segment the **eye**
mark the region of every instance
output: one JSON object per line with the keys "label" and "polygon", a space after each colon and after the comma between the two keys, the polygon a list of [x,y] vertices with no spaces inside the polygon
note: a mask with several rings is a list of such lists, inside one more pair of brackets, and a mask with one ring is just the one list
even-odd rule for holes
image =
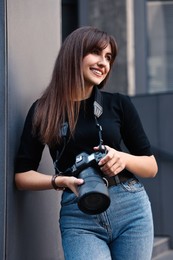
{"label": "eye", "polygon": [[106,58],[110,63],[112,59],[112,55],[111,54],[107,54],[106,57]]}

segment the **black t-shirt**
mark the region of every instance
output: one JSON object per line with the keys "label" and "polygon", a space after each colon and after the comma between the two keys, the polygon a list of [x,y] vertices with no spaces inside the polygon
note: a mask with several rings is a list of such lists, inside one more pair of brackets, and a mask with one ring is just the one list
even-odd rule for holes
{"label": "black t-shirt", "polygon": [[[102,128],[103,143],[119,151],[122,151],[122,140],[130,153],[134,155],[152,155],[150,144],[143,129],[142,125],[137,112],[129,97],[128,96],[116,93],[115,94],[102,91],[103,103],[103,114],[99,117],[98,121]],[[64,151],[58,163],[58,167],[61,171],[65,171],[66,169],[74,164],[76,156],[82,152],[86,152],[90,154],[94,152],[93,147],[99,145],[99,136],[98,128],[96,125],[93,109],[94,93],[92,93],[91,97],[81,102],[79,117],[74,135],[67,143]],[[36,101],[31,107],[26,118],[19,149],[16,160],[15,168],[15,172],[23,172],[31,170],[37,170],[42,154],[45,145],[35,136],[32,133],[32,122]],[[50,153],[53,160],[55,162],[57,149],[60,153],[64,144],[60,144],[55,147],[49,147]]]}

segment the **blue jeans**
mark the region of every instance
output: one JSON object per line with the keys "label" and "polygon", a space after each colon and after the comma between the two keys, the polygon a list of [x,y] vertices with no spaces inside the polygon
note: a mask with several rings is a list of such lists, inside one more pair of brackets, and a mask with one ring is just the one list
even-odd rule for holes
{"label": "blue jeans", "polygon": [[111,203],[107,211],[97,215],[89,215],[85,214],[78,209],[77,202],[78,198],[72,193],[64,192],[62,198],[62,206],[60,216],[60,226],[62,237],[62,241],[65,258],[67,260],[147,260],[151,259],[153,244],[153,224],[151,208],[149,200],[145,190],[142,184],[134,178],[129,180],[126,182],[109,188]]}

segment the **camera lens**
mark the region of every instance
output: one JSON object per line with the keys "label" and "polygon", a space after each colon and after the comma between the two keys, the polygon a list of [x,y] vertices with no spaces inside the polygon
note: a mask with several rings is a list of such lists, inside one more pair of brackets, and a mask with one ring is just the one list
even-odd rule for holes
{"label": "camera lens", "polygon": [[105,211],[108,207],[110,203],[108,197],[105,195],[100,193],[92,192],[93,193],[89,194],[88,193],[82,196],[79,200],[78,207],[79,205],[80,211],[81,209],[84,213],[91,214],[99,214]]}
{"label": "camera lens", "polygon": [[79,187],[79,196],[78,205],[79,209],[85,213],[90,214],[99,214],[106,210],[109,206],[110,204],[110,200],[109,196],[108,189],[106,186],[104,181],[100,175],[100,173],[95,169],[91,167],[88,167],[88,168],[84,170],[79,174],[79,178],[83,178],[84,180],[84,184],[80,186]]}

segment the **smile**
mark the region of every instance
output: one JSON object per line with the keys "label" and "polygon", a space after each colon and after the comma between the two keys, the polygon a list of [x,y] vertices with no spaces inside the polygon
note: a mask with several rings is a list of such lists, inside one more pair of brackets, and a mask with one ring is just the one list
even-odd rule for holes
{"label": "smile", "polygon": [[103,74],[103,72],[97,69],[91,69],[91,70],[95,75],[102,76]]}

